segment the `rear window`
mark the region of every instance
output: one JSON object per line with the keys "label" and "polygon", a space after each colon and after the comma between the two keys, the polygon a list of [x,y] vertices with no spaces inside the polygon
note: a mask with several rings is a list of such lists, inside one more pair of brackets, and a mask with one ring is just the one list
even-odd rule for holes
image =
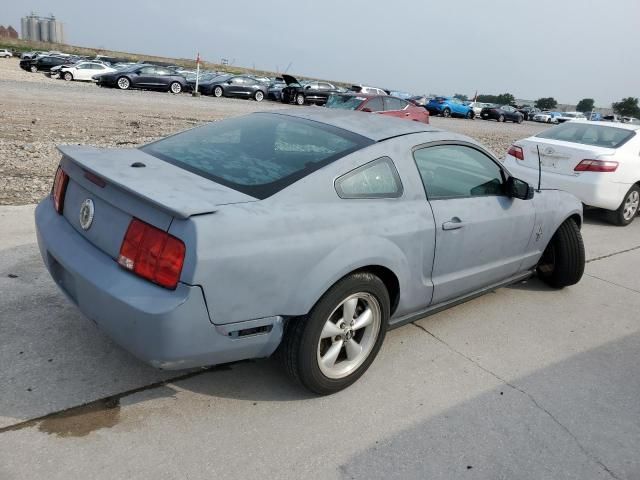
{"label": "rear window", "polygon": [[570,122],[554,127],[537,135],[535,137],[564,141],[607,148],[617,148],[621,146],[635,135],[635,131],[613,127],[574,122]]}
{"label": "rear window", "polygon": [[349,110],[354,110],[360,106],[367,98],[358,96],[348,95],[342,95],[332,94],[329,98],[325,106],[328,108],[333,108]]}
{"label": "rear window", "polygon": [[158,141],[140,148],[144,152],[226,186],[260,199],[266,198],[316,170],[348,154],[374,143],[368,138],[331,126],[308,120],[277,114],[256,113],[251,115],[208,124]]}

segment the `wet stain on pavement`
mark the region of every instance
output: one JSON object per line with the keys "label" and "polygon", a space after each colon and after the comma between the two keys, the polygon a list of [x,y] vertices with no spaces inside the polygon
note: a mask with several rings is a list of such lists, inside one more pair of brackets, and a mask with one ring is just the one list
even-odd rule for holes
{"label": "wet stain on pavement", "polygon": [[120,410],[119,399],[111,399],[103,400],[55,414],[48,417],[39,422],[38,427],[39,431],[49,434],[54,434],[60,437],[83,437],[94,431],[106,428],[110,428],[118,424],[120,417]]}

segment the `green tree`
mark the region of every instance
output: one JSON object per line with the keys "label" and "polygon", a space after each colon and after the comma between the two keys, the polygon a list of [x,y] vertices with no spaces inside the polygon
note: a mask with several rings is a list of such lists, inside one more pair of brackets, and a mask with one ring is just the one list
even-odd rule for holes
{"label": "green tree", "polygon": [[557,107],[557,101],[552,97],[542,97],[544,98],[540,98],[535,102],[535,106],[540,109],[545,110],[553,109]]}
{"label": "green tree", "polygon": [[465,102],[469,100],[467,95],[462,94],[458,93],[457,92],[454,96],[454,98],[458,99],[464,102]]}
{"label": "green tree", "polygon": [[640,117],[639,99],[632,97],[626,97],[628,98],[623,98],[620,102],[616,102],[612,104],[614,112],[622,116]]}
{"label": "green tree", "polygon": [[511,105],[515,103],[515,98],[512,94],[508,93],[504,93],[499,95],[484,94],[478,95],[478,102],[486,103],[490,103],[502,105]]}
{"label": "green tree", "polygon": [[595,103],[594,99],[589,98],[585,98],[581,100],[580,100],[576,107],[576,110],[583,113],[590,112],[594,109],[594,105]]}

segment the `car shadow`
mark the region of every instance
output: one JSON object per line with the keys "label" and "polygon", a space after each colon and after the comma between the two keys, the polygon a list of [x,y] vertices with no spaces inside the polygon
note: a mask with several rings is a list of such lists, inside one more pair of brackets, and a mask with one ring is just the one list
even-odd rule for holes
{"label": "car shadow", "polygon": [[583,222],[585,225],[606,226],[613,226],[611,222],[609,222],[607,218],[608,212],[600,209],[592,208],[586,208],[583,212]]}

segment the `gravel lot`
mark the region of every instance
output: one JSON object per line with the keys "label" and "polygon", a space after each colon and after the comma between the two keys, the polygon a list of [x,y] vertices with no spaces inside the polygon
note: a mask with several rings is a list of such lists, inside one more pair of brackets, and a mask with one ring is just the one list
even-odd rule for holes
{"label": "gravel lot", "polygon": [[[0,205],[23,205],[37,202],[50,191],[52,178],[59,159],[55,146],[61,144],[84,144],[105,147],[134,147],[205,122],[255,111],[282,108],[282,104],[267,101],[260,103],[236,99],[194,98],[186,94],[175,96],[165,92],[127,91],[100,88],[92,84],[51,79],[43,74],[34,74],[22,71],[15,59],[0,60],[0,90],[2,94],[2,105],[0,111]],[[469,135],[479,140],[501,157],[513,141],[539,132],[546,127],[531,123],[513,124],[455,119],[433,118],[431,123],[438,127]]]}

